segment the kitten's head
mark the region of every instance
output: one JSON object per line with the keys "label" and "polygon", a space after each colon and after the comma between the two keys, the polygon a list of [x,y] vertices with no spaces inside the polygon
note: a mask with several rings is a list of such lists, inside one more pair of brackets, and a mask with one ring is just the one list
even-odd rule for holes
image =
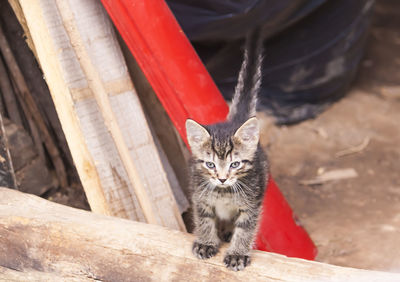
{"label": "kitten's head", "polygon": [[205,127],[190,119],[186,120],[186,128],[188,141],[190,146],[196,167],[201,172],[202,176],[214,186],[226,187],[234,185],[240,177],[244,176],[253,166],[253,160],[258,147],[259,137],[259,125],[257,119],[254,117],[249,119],[238,128],[230,124],[218,124],[213,126]]}

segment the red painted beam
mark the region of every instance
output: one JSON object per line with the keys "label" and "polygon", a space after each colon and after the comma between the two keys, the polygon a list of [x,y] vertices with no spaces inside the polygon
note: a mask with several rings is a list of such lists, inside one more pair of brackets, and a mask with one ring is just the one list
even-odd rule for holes
{"label": "red painted beam", "polygon": [[[187,118],[191,118],[202,124],[209,124],[224,121],[228,112],[228,107],[222,96],[165,2],[161,0],[101,0],[104,6],[147,78],[181,136],[186,141],[185,122]],[[256,242],[256,247],[261,250],[271,251],[290,256],[310,259],[314,259],[316,252],[315,246],[303,228],[296,223],[292,210],[271,178],[268,186],[263,205],[264,209]]]}

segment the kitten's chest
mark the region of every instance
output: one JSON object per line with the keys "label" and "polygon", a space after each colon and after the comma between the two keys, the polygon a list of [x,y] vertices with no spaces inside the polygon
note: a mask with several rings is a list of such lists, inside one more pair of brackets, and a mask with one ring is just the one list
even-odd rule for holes
{"label": "kitten's chest", "polygon": [[222,197],[217,199],[216,200],[214,206],[217,217],[222,220],[229,220],[233,218],[237,215],[239,209],[237,205],[233,203],[232,198],[228,197]]}

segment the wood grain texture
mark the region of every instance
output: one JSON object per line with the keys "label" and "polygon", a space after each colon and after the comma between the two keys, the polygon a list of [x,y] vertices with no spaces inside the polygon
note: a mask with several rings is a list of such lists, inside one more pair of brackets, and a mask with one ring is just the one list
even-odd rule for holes
{"label": "wood grain texture", "polygon": [[[187,162],[189,158],[189,152],[172,123],[168,115],[158,99],[154,91],[128,48],[122,38],[118,35],[118,40],[125,58],[128,69],[131,76],[141,103],[152,130],[153,136],[156,135],[155,141],[160,143],[158,147],[161,158],[175,197],[181,212],[186,211],[189,206],[188,198],[190,198],[191,194],[188,183],[188,179]],[[173,172],[169,172],[172,168]]]}
{"label": "wood grain texture", "polygon": [[106,126],[114,142],[120,158],[126,170],[127,175],[133,187],[139,203],[147,222],[153,224],[157,224],[157,220],[152,208],[152,204],[145,189],[137,168],[131,158],[129,150],[123,136],[110,102],[108,94],[102,80],[99,72],[91,60],[79,31],[77,25],[74,15],[68,2],[63,0],[56,1],[64,26],[68,27],[67,31],[70,42],[74,49],[76,55],[79,59],[79,63],[82,70],[87,79],[89,89],[92,91]]}
{"label": "wood grain texture", "polygon": [[75,163],[91,208],[97,212],[142,221],[148,221],[180,230],[185,228],[159,155],[135,90],[131,81],[111,23],[99,1],[93,0],[19,0],[44,73],[47,81]]}
{"label": "wood grain texture", "polygon": [[18,281],[22,276],[24,281],[38,281],[45,279],[49,281],[202,281],[352,281],[400,281],[400,274],[363,270],[336,266],[257,251],[252,252],[252,264],[243,271],[235,272],[229,270],[222,264],[222,256],[225,246],[216,257],[205,261],[198,260],[191,254],[192,235],[157,226],[100,215],[64,206],[47,201],[35,196],[0,187],[0,278]]}
{"label": "wood grain texture", "polygon": [[65,79],[62,66],[63,61],[59,59],[60,51],[60,47],[55,44],[52,37],[47,23],[44,18],[44,12],[39,1],[21,1],[19,1],[27,21],[30,32],[35,45],[35,49],[42,69],[45,74],[48,85],[51,92],[54,103],[64,131],[77,169],[87,197],[92,210],[102,214],[111,214],[111,209],[108,204],[101,188],[100,181],[96,171],[93,159],[89,152],[83,135],[80,128],[80,122],[74,111],[74,104],[71,95],[68,83]]}

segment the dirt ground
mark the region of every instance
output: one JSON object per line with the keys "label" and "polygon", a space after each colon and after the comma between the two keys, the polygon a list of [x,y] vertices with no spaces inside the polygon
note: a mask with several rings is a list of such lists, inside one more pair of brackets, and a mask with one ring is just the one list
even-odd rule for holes
{"label": "dirt ground", "polygon": [[[333,264],[360,268],[400,272],[400,94],[400,2],[396,0],[378,0],[367,51],[356,81],[346,97],[333,105],[317,118],[289,127],[275,127],[264,117],[263,137],[271,162],[272,175],[318,248],[317,261]],[[309,180],[327,171],[353,168],[358,176],[352,178],[332,181],[319,185],[301,185],[302,180]],[[337,157],[337,153],[350,148],[355,149],[353,153]]]}

